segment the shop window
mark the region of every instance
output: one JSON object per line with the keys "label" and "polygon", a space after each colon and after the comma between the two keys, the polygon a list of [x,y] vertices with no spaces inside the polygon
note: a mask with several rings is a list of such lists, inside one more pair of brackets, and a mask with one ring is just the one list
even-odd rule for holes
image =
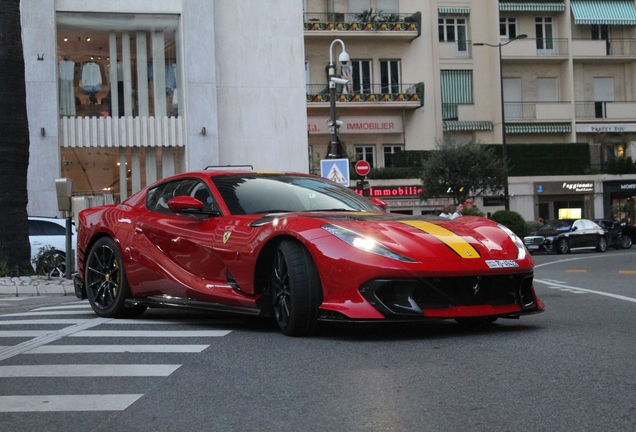
{"label": "shop window", "polygon": [[404,147],[403,145],[384,145],[383,148],[384,167],[390,167],[393,165],[392,162],[392,156],[396,153],[401,151],[405,148]]}
{"label": "shop window", "polygon": [[176,39],[180,17],[173,15],[117,14],[98,13],[57,13],[57,44],[58,48],[60,116],[79,117],[99,117],[178,116],[183,92],[179,92],[181,73],[179,58],[180,54]]}
{"label": "shop window", "polygon": [[355,147],[355,154],[356,160],[365,160],[370,164],[371,168],[375,168],[375,146],[371,145],[360,145]]}

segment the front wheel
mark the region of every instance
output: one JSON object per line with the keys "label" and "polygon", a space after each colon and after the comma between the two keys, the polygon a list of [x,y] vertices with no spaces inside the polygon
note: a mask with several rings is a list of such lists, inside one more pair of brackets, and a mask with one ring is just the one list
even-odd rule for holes
{"label": "front wheel", "polygon": [[85,279],[87,295],[92,308],[99,316],[111,318],[122,317],[129,317],[142,314],[146,307],[125,308],[125,298],[131,297],[121,255],[117,246],[111,238],[103,237],[94,244],[88,255],[85,268]]}
{"label": "front wheel", "polygon": [[620,240],[620,242],[621,248],[626,249],[628,249],[632,247],[633,241],[631,237],[627,235],[623,235]]}
{"label": "front wheel", "polygon": [[596,250],[598,252],[605,252],[607,249],[607,240],[604,236],[601,236],[598,238]]}
{"label": "front wheel", "polygon": [[309,252],[298,242],[291,240],[283,240],[276,249],[272,265],[270,280],[270,289],[274,314],[280,329],[285,335],[294,336],[300,336],[312,334],[317,330],[318,307],[322,301],[322,290],[317,270]]}
{"label": "front wheel", "polygon": [[556,244],[556,252],[559,254],[564,254],[568,253],[570,248],[569,245],[567,238],[559,238]]}

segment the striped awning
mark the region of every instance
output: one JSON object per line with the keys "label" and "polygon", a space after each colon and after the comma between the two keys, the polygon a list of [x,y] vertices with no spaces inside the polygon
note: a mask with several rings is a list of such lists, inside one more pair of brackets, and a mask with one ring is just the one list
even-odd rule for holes
{"label": "striped awning", "polygon": [[506,126],[506,133],[512,134],[519,133],[571,133],[571,123],[516,123],[510,124],[509,122]]}
{"label": "striped awning", "polygon": [[468,7],[438,7],[438,14],[446,14],[465,15],[470,14],[470,8]]}
{"label": "striped awning", "polygon": [[596,0],[571,0],[571,7],[575,20],[575,25],[636,25],[636,12],[633,0],[616,0],[612,1]]}
{"label": "striped awning", "polygon": [[540,1],[499,1],[499,11],[528,11],[535,12],[533,11],[550,12],[562,12],[566,9],[563,1],[546,1],[544,2]]}
{"label": "striped awning", "polygon": [[493,123],[490,121],[443,121],[444,130],[449,131],[478,131],[493,130]]}

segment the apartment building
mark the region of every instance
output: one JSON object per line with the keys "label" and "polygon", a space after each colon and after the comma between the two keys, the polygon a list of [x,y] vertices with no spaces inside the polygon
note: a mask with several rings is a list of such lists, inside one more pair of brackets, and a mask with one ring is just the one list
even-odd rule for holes
{"label": "apartment building", "polygon": [[[372,167],[388,167],[395,151],[432,149],[440,137],[466,137],[486,143],[502,143],[504,127],[507,144],[542,143],[589,143],[592,160],[600,165],[613,155],[636,157],[636,120],[636,10],[633,0],[560,0],[552,1],[462,0],[304,0],[305,67],[310,158],[315,161],[328,153],[329,134],[325,119],[329,116],[326,69],[330,58],[337,59],[341,44],[330,45],[335,38],[341,39],[352,62],[343,70],[352,83],[341,88],[337,103],[338,114],[343,124],[339,131],[349,153],[368,161]],[[553,219],[565,215],[584,217],[604,217],[613,208],[635,198],[636,177],[593,175],[549,178],[510,178],[510,206],[531,221],[542,215]],[[388,199],[392,210],[416,214],[437,211],[441,203],[435,200],[420,202],[415,194],[400,194],[400,187],[414,183],[396,180],[374,185]],[[499,197],[487,197],[477,203],[487,212],[503,208]]]}

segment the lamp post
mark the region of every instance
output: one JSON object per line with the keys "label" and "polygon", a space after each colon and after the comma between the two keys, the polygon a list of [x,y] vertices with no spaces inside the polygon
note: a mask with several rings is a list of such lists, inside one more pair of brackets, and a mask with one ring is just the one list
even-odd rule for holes
{"label": "lamp post", "polygon": [[499,75],[501,99],[501,114],[502,136],[502,154],[504,167],[506,172],[506,176],[504,184],[504,202],[505,210],[510,210],[509,197],[508,170],[507,161],[507,146],[506,141],[505,118],[505,105],[504,98],[503,77],[502,54],[502,47],[516,40],[528,38],[526,34],[522,34],[510,39],[504,43],[493,44],[483,43],[474,43],[473,46],[483,46],[496,47],[498,48],[499,62]]}
{"label": "lamp post", "polygon": [[339,140],[338,135],[339,122],[336,118],[336,85],[339,84],[343,85],[348,83],[349,80],[342,79],[337,77],[334,63],[333,62],[333,45],[338,41],[342,46],[342,51],[339,57],[339,63],[345,63],[351,60],[345,49],[344,41],[336,39],[330,44],[330,60],[328,68],[329,82],[330,117],[327,122],[329,126],[331,134],[330,150],[326,158],[329,159],[333,159],[348,158]]}

